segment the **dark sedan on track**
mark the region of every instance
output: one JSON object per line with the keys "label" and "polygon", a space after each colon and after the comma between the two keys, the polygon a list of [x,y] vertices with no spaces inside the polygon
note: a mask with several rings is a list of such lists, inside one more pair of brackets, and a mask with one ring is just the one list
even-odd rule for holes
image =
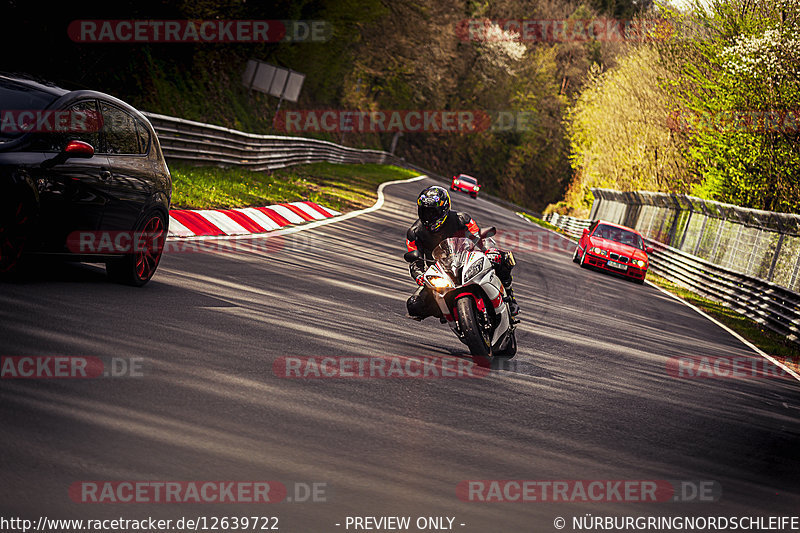
{"label": "dark sedan on track", "polygon": [[49,254],[73,260],[105,263],[108,276],[115,281],[137,286],[146,284],[157,269],[167,232],[172,187],[170,174],[154,129],[146,117],[129,105],[109,95],[89,90],[69,91],[45,82],[14,75],[0,75],[0,273],[14,269],[23,254]]}
{"label": "dark sedan on track", "polygon": [[648,254],[652,253],[652,247],[645,246],[642,236],[634,229],[604,221],[595,221],[589,228],[584,230],[573,255],[573,261],[584,267],[592,267],[617,274],[639,283],[644,283],[649,264]]}

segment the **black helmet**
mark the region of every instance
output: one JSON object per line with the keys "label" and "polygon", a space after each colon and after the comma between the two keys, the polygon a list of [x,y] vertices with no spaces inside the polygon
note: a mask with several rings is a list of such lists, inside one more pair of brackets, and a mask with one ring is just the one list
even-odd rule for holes
{"label": "black helmet", "polygon": [[418,215],[419,219],[425,228],[434,232],[440,229],[447,217],[450,211],[451,203],[448,191],[444,188],[440,186],[431,186],[422,191],[419,196],[417,201],[418,207]]}

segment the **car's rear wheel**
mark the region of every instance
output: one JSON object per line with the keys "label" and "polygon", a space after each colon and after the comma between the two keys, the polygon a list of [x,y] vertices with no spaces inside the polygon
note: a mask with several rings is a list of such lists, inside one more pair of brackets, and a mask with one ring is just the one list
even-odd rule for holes
{"label": "car's rear wheel", "polygon": [[3,191],[4,198],[0,201],[0,273],[11,272],[18,264],[23,252],[25,244],[35,222],[37,211],[37,203],[34,194],[22,187],[18,187]]}
{"label": "car's rear wheel", "polygon": [[488,334],[483,329],[478,321],[476,304],[473,298],[469,296],[465,296],[456,300],[456,308],[458,315],[458,319],[459,327],[463,335],[464,342],[468,347],[472,356],[485,357],[491,356],[491,346]]}
{"label": "car's rear wheel", "polygon": [[158,266],[163,250],[167,229],[165,217],[160,211],[153,211],[147,216],[142,224],[134,233],[134,252],[121,258],[106,261],[106,268],[109,278],[116,282],[139,287],[145,285],[153,276]]}

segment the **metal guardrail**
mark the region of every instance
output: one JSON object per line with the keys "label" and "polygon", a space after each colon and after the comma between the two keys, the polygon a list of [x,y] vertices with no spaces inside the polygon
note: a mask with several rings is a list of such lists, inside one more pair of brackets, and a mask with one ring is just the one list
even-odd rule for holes
{"label": "metal guardrail", "polygon": [[571,237],[578,239],[580,238],[584,229],[588,228],[591,223],[591,221],[568,216],[551,213],[552,214],[545,215],[543,219],[553,225],[563,230]]}
{"label": "metal guardrail", "polygon": [[[272,170],[295,165],[322,162],[352,164],[388,164],[420,172],[449,186],[450,179],[384,151],[346,147],[327,141],[300,137],[253,134],[218,126],[147,112],[143,112],[156,130],[165,158],[223,166],[242,166],[254,171]],[[480,196],[516,211],[524,208],[486,193]]]}
{"label": "metal guardrail", "polygon": [[[730,270],[652,239],[644,239],[654,249],[650,257],[650,271],[711,300],[716,301],[800,345],[800,294],[776,284]],[[545,216],[544,220],[564,230],[571,236],[579,239],[584,227],[588,227],[592,221],[551,214]]]}
{"label": "metal guardrail", "polygon": [[298,137],[252,134],[226,128],[153,113],[143,113],[152,124],[157,134],[165,157],[169,159],[197,162],[227,166],[242,166],[254,171],[278,169],[293,165],[320,162],[343,163],[367,163],[408,165],[402,160],[387,152],[346,147],[327,141]]}
{"label": "metal guardrail", "polygon": [[800,292],[800,215],[757,210],[681,194],[644,191],[625,192],[598,188],[591,188],[595,199],[589,219],[602,219],[637,229],[644,237],[666,244],[676,249],[732,271],[774,283],[793,291]]}
{"label": "metal guardrail", "polygon": [[654,252],[650,256],[650,269],[655,273],[714,301],[720,302],[727,307],[784,336],[795,343],[800,344],[800,294],[775,284],[729,270],[656,241],[646,239],[647,244],[654,247]]}

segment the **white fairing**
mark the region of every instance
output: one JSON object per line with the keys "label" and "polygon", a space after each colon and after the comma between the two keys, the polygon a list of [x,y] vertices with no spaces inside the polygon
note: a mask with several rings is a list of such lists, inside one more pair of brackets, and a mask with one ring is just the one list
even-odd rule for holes
{"label": "white fairing", "polygon": [[[477,249],[462,254],[452,264],[445,266],[439,261],[429,267],[425,274],[426,283],[433,294],[436,302],[452,330],[458,334],[458,326],[443,296],[451,292],[474,292],[476,285],[480,287],[479,293],[483,292],[489,301],[485,303],[492,306],[495,314],[499,319],[497,325],[492,333],[491,343],[494,347],[506,334],[511,326],[508,305],[503,299],[505,292],[501,282],[494,272],[491,262],[485,254]],[[457,286],[436,290],[431,283],[431,278],[438,277],[445,277],[452,280],[457,268],[461,269],[461,284]],[[474,272],[470,271],[471,266],[480,265]],[[472,274],[467,278],[467,273]]]}

